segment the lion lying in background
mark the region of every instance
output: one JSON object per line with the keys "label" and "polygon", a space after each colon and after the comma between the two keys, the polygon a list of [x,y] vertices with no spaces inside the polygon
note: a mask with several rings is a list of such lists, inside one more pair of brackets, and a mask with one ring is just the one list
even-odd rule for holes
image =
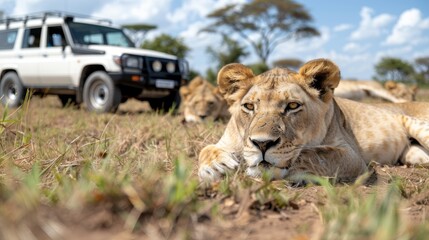
{"label": "lion lying in background", "polygon": [[335,89],[334,94],[336,96],[345,98],[353,100],[361,100],[366,97],[371,97],[381,99],[386,101],[395,103],[402,102],[415,101],[415,97],[417,89],[415,86],[409,87],[402,83],[397,83],[393,81],[389,81],[385,83],[384,88],[379,82],[373,81],[368,81],[346,80],[341,80],[338,87]]}
{"label": "lion lying in background", "polygon": [[419,88],[415,85],[411,86],[408,86],[402,83],[400,83],[393,81],[388,81],[384,83],[384,88],[389,91],[392,95],[398,98],[403,99],[407,101],[416,101],[416,97],[418,89]]}
{"label": "lion lying in background", "polygon": [[199,155],[199,166],[198,173],[201,180],[210,181],[218,179],[229,171],[235,170],[242,164],[247,174],[253,177],[259,177],[265,172],[278,179],[308,173],[345,179],[353,179],[365,172],[370,161],[392,165],[399,162],[413,164],[429,163],[429,103],[412,102],[396,104],[392,103],[376,104],[369,104],[333,97],[334,89],[340,84],[340,71],[334,63],[325,59],[317,59],[303,64],[298,73],[286,69],[276,68],[257,76],[248,68],[240,64],[230,64],[223,67],[218,75],[219,90],[229,104],[232,116],[221,138],[217,143],[204,147]]}
{"label": "lion lying in background", "polygon": [[215,120],[219,120],[226,121],[229,119],[230,115],[228,111],[228,106],[226,102],[220,93],[218,88],[214,86],[207,81],[202,78],[203,77],[198,76],[191,80],[189,84],[180,88],[180,93],[182,100],[184,116],[186,122],[201,122],[208,119]]}

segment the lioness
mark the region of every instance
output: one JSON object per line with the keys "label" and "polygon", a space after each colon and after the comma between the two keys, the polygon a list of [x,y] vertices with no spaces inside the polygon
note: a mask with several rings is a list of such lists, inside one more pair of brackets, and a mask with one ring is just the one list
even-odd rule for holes
{"label": "lioness", "polygon": [[418,89],[417,85],[408,86],[402,83],[400,83],[393,81],[388,81],[384,83],[384,88],[388,90],[391,94],[398,98],[403,99],[407,101],[416,101],[416,97]]}
{"label": "lioness", "polygon": [[219,92],[219,89],[208,82],[201,77],[197,75],[187,86],[183,86],[180,88],[180,92],[182,100],[184,116],[186,122],[201,122],[206,119],[219,120],[227,121],[230,116],[227,103]]}
{"label": "lioness", "polygon": [[240,64],[230,64],[223,67],[219,72],[217,81],[221,92],[230,106],[231,118],[221,139],[215,144],[204,147],[199,155],[199,166],[198,173],[201,180],[209,181],[217,179],[228,171],[236,169],[242,161],[247,174],[259,178],[264,171],[271,173],[273,178],[283,178],[302,173],[308,173],[325,176],[334,176],[340,179],[353,179],[366,171],[368,163],[375,161],[382,164],[395,164],[399,162],[416,164],[429,162],[429,115],[429,103],[414,102],[397,104],[369,104],[333,97],[333,92],[340,82],[340,70],[334,63],[326,59],[317,59],[308,62],[301,67],[298,73],[286,69],[276,68],[257,76],[248,68]]}
{"label": "lioness", "polygon": [[346,98],[354,100],[361,100],[366,97],[371,97],[381,99],[390,102],[396,103],[401,102],[414,101],[416,93],[416,87],[409,87],[402,83],[398,83],[391,81],[385,83],[384,88],[379,82],[373,81],[342,80],[341,80],[338,87],[334,90],[334,96]]}

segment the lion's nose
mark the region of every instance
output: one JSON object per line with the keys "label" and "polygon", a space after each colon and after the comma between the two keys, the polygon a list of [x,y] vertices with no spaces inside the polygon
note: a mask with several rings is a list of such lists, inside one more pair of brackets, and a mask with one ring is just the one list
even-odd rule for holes
{"label": "lion's nose", "polygon": [[264,153],[270,148],[276,145],[280,142],[280,138],[275,139],[277,140],[266,140],[250,139],[253,144],[260,149],[262,153]]}

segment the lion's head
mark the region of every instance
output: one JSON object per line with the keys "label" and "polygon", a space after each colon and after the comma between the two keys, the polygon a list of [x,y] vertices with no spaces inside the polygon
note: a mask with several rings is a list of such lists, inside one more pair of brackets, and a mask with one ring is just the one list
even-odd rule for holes
{"label": "lion's head", "polygon": [[219,92],[219,89],[208,82],[201,77],[197,76],[186,86],[180,87],[180,92],[182,100],[184,116],[186,122],[201,122],[207,119],[216,120],[227,120],[229,117],[228,107],[225,101],[222,96]]}
{"label": "lion's head", "polygon": [[384,86],[391,94],[398,98],[403,99],[407,101],[415,101],[416,99],[417,91],[418,89],[416,85],[410,86],[408,86],[402,83],[395,82],[390,80],[385,83]]}
{"label": "lion's head", "polygon": [[252,176],[260,176],[263,170],[270,169],[276,178],[282,178],[287,174],[289,168],[303,151],[304,146],[311,146],[320,145],[328,130],[329,122],[334,114],[333,99],[333,89],[338,86],[340,79],[340,72],[337,66],[329,60],[323,59],[318,59],[306,63],[299,69],[298,73],[286,69],[276,68],[255,77],[250,69],[240,64],[230,64],[223,67],[218,74],[218,84],[221,92],[230,105],[230,110],[232,115],[231,128],[235,128],[234,135],[240,135],[238,144],[242,145],[242,155],[247,165],[247,173]]}

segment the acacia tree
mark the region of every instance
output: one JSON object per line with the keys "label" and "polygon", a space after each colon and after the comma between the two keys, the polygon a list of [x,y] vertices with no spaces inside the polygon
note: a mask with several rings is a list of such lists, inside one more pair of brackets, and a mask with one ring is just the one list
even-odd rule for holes
{"label": "acacia tree", "polygon": [[276,47],[281,43],[290,39],[297,39],[318,36],[319,32],[313,27],[308,24],[313,20],[311,16],[302,5],[291,0],[253,0],[248,3],[242,4],[231,4],[219,9],[215,10],[207,16],[215,21],[200,31],[216,33],[221,33],[225,35],[235,33],[250,44],[262,63],[267,64],[267,59]]}
{"label": "acacia tree", "polygon": [[415,58],[415,62],[416,68],[418,72],[416,77],[420,83],[425,83],[425,84],[429,83],[429,57],[421,57],[416,59]]}
{"label": "acacia tree", "polygon": [[239,62],[244,57],[248,56],[249,53],[247,52],[245,47],[243,46],[237,41],[231,38],[226,35],[222,35],[222,43],[220,47],[221,48],[216,48],[216,49],[212,47],[211,46],[207,48],[207,53],[210,55],[213,60],[217,62],[217,67],[219,68],[230,63]]}
{"label": "acacia tree", "polygon": [[413,77],[415,72],[413,66],[409,63],[399,58],[385,57],[380,60],[380,62],[375,65],[375,68],[377,75],[375,78],[379,80],[384,81],[390,80],[402,82],[413,82]]}
{"label": "acacia tree", "polygon": [[226,35],[222,35],[222,43],[220,47],[221,48],[207,47],[206,51],[210,56],[212,60],[216,62],[216,69],[209,68],[206,73],[207,80],[214,83],[216,82],[217,71],[225,65],[236,62],[241,62],[241,58],[248,56],[249,54],[244,46],[243,46],[237,41],[231,38]]}
{"label": "acacia tree", "polygon": [[145,40],[141,46],[142,48],[154,50],[170,54],[175,55],[180,58],[184,58],[188,53],[190,49],[184,42],[182,38],[175,38],[167,34],[162,34],[151,40]]}
{"label": "acacia tree", "polygon": [[143,41],[148,31],[158,28],[154,25],[144,24],[126,24],[121,26],[131,37],[136,46],[140,46]]}

